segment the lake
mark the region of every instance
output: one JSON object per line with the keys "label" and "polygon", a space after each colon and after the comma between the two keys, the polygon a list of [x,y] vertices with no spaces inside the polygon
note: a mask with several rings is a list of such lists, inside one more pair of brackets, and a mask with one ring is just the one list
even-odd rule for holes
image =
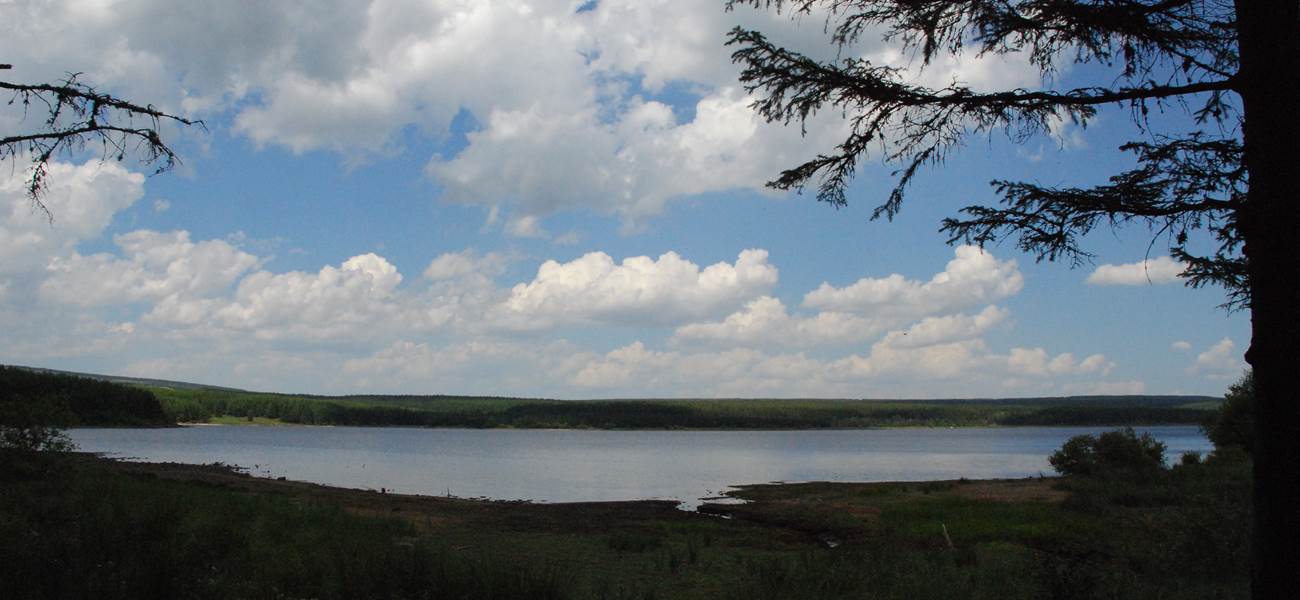
{"label": "lake", "polygon": [[[71,429],[68,436],[84,451],[103,453],[111,457],[154,462],[223,463],[241,466],[258,476],[279,477],[344,487],[394,491],[400,493],[554,502],[647,499],[674,499],[689,507],[732,486],[752,483],[822,481],[907,481],[1023,477],[1052,473],[1046,457],[1071,436],[1107,430],[1091,427],[943,428],[771,431],[647,431],[231,426],[149,429]],[[1167,456],[1174,460],[1185,451],[1208,452],[1213,447],[1195,426],[1141,427],[1168,446]]]}

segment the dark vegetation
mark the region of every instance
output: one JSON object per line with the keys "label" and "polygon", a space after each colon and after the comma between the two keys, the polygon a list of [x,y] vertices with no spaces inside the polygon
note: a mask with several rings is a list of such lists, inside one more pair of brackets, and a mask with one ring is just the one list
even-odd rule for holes
{"label": "dark vegetation", "polygon": [[732,494],[750,502],[740,505],[706,505],[703,509],[731,520],[680,511],[663,502],[545,505],[392,495],[251,477],[222,467],[120,463],[80,455],[4,452],[0,459],[0,582],[6,598],[503,598],[644,599],[1025,598],[1245,598],[1248,594],[1250,461],[1242,451],[1228,451],[1135,476],[1102,470],[1086,475],[1015,480],[853,484],[823,483],[747,486]]}
{"label": "dark vegetation", "polygon": [[706,505],[700,510],[802,530],[838,547],[834,551],[745,561],[749,579],[736,598],[1187,598],[1247,598],[1250,594],[1251,461],[1239,446],[1220,446],[1206,459],[1191,453],[1170,469],[1164,462],[1164,445],[1129,428],[1072,438],[1049,461],[1064,477],[1058,480],[977,481],[877,484],[811,484],[746,486],[733,495],[752,501],[743,505]]}
{"label": "dark vegetation", "polygon": [[414,524],[398,517],[357,515],[335,502],[275,494],[250,494],[208,485],[179,483],[128,475],[73,457],[18,455],[8,450],[0,466],[0,588],[7,599],[334,598],[441,598],[496,599],[566,597],[559,573],[542,562],[494,561],[457,551],[429,536],[419,536]]}
{"label": "dark vegetation", "polygon": [[164,411],[153,393],[143,389],[72,375],[44,373],[21,368],[0,366],[0,424],[12,423],[16,420],[37,421],[45,425],[68,427],[85,426],[160,426],[176,423]]}
{"label": "dark vegetation", "polygon": [[82,455],[0,448],[0,587],[6,598],[573,598],[577,599],[716,598],[1008,598],[1245,598],[1249,593],[1250,458],[1240,447],[1220,445],[1210,457],[1186,456],[1173,467],[1164,466],[1163,446],[1128,429],[1071,439],[1051,460],[1065,477],[1015,480],[853,484],[827,483],[746,486],[731,494],[748,503],[704,505],[700,511],[733,517],[725,520],[676,510],[667,501],[546,505],[393,495],[257,478],[220,466],[119,463]]}
{"label": "dark vegetation", "polygon": [[1221,409],[1213,412],[1203,427],[1206,436],[1218,447],[1236,447],[1249,454],[1253,455],[1255,451],[1255,385],[1253,372],[1247,371],[1237,382],[1230,386]]}
{"label": "dark vegetation", "polygon": [[[894,186],[871,215],[891,219],[900,211],[909,185],[926,166],[941,164],[972,137],[1004,133],[1012,144],[1021,144],[1065,121],[1085,127],[1105,110],[1128,114],[1133,136],[1116,150],[1135,159],[1106,179],[1082,183],[1039,172],[1030,180],[990,180],[993,199],[966,206],[938,224],[950,243],[1009,243],[1041,260],[1086,264],[1093,256],[1086,246],[1099,230],[1136,227],[1148,236],[1147,250],[1162,243],[1185,268],[1180,276],[1189,287],[1222,286],[1227,310],[1251,311],[1251,344],[1244,357],[1254,376],[1255,574],[1256,598],[1285,589],[1294,597],[1300,554],[1293,550],[1300,525],[1300,490],[1294,471],[1300,459],[1300,403],[1296,403],[1292,359],[1300,353],[1300,297],[1294,239],[1300,228],[1300,203],[1295,202],[1295,161],[1286,158],[1300,136],[1300,115],[1294,108],[1300,85],[1293,58],[1300,55],[1300,4],[1293,0],[1094,0],[932,1],[876,0],[730,0],[727,6],[744,5],[801,15],[823,14],[829,52],[801,53],[760,32],[737,25],[728,38],[743,86],[755,98],[750,107],[770,122],[806,126],[811,118],[837,113],[845,122],[844,141],[826,145],[778,174],[768,185],[785,191],[815,187],[817,199],[841,207],[862,161],[874,157],[896,166]],[[886,42],[912,67],[932,67],[961,56],[1021,56],[1040,72],[1039,82],[1022,87],[976,89],[957,79],[931,86],[908,71],[861,54],[859,42]],[[1058,76],[1071,65],[1072,78]]]}
{"label": "dark vegetation", "polygon": [[1049,462],[1056,471],[1063,475],[1078,475],[1088,477],[1124,477],[1136,479],[1154,478],[1164,467],[1165,446],[1147,433],[1139,435],[1130,428],[1105,432],[1097,436],[1087,434],[1073,437],[1066,442],[1062,448],[1049,457]]}
{"label": "dark vegetation", "polygon": [[1249,596],[1250,467],[1239,454],[1173,467],[1145,480],[1101,475],[1068,477],[1059,481],[970,481],[894,484],[811,484],[749,487],[736,494],[754,501],[747,505],[708,507],[739,519],[791,527],[843,543],[835,548],[745,561],[747,578],[731,597],[738,598],[1060,598],[1163,598],[1167,599],[1244,598]]}

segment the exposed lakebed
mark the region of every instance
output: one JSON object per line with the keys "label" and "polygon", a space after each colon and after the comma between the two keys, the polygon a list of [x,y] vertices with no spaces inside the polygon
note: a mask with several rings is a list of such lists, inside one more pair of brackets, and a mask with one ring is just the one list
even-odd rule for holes
{"label": "exposed lakebed", "polygon": [[[647,431],[321,427],[276,427],[231,425],[152,429],[73,429],[68,432],[82,450],[133,460],[203,464],[217,462],[240,466],[259,476],[279,477],[344,487],[382,489],[400,493],[550,502],[670,499],[692,506],[735,485],[781,481],[910,481],[1025,477],[1052,473],[1046,457],[1072,436],[1106,430],[1095,427],[938,428],[772,431]],[[1186,451],[1208,452],[1212,446],[1194,426],[1140,427],[1167,445],[1167,456],[1176,457]]]}

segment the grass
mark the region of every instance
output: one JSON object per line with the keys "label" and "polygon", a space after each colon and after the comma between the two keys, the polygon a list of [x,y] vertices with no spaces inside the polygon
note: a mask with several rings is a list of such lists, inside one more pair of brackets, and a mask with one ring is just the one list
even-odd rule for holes
{"label": "grass", "polygon": [[833,551],[747,561],[748,581],[732,598],[818,598],[841,597],[904,598],[1248,598],[1249,463],[1232,458],[1176,468],[1152,479],[1140,481],[1091,478],[901,484],[818,484],[743,487],[736,495],[753,500],[751,504],[705,507],[738,519],[787,527],[843,542]]}
{"label": "grass", "polygon": [[542,561],[502,563],[457,554],[430,538],[417,537],[415,527],[404,519],[354,514],[336,503],[272,494],[246,494],[211,486],[185,484],[126,474],[89,463],[5,456],[5,493],[0,499],[0,585],[8,598],[413,598],[436,597],[495,598],[565,598],[561,577]]}

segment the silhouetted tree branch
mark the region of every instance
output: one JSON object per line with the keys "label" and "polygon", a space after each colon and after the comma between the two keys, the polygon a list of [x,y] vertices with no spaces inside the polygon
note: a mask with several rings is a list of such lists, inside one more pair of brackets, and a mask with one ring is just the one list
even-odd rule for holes
{"label": "silhouetted tree branch", "polygon": [[[160,130],[165,122],[203,127],[202,121],[177,116],[148,105],[141,105],[103,93],[79,81],[79,74],[73,74],[55,84],[29,84],[0,81],[0,89],[11,93],[8,105],[21,105],[25,117],[34,111],[43,115],[41,125],[36,131],[8,134],[0,139],[0,160],[30,157],[31,165],[26,187],[33,204],[52,219],[53,215],[41,200],[50,162],[60,154],[83,150],[98,143],[102,159],[124,160],[128,154],[136,156],[144,163],[155,166],[154,174],[170,170],[180,161],[174,151],[163,141]],[[0,65],[0,69],[9,69],[11,65]]]}
{"label": "silhouetted tree branch", "polygon": [[[977,92],[957,82],[938,90],[904,82],[901,70],[854,57],[827,64],[772,44],[759,32],[736,28],[730,34],[734,62],[742,64],[741,82],[759,95],[752,106],[769,121],[804,123],[821,109],[834,108],[846,114],[851,132],[836,148],[781,173],[769,187],[800,191],[815,179],[818,199],[840,207],[846,203],[845,191],[861,160],[876,148],[885,162],[899,164],[893,189],[871,216],[892,218],[901,207],[908,186],[921,167],[940,161],[969,134],[1002,129],[1018,142],[1066,120],[1085,126],[1101,106],[1117,105],[1131,108],[1141,129],[1151,108],[1196,97],[1200,105],[1191,111],[1196,122],[1233,130],[1240,115],[1224,95],[1233,91],[1236,54],[1230,33],[1231,13],[1204,9],[1205,2],[914,2],[737,0],[731,4],[750,4],[807,13],[820,6],[830,11],[833,43],[846,51],[867,29],[885,27],[885,39],[900,40],[906,51],[919,52],[924,65],[940,52],[959,52],[969,44],[980,54],[1025,52],[1045,76],[1052,72],[1064,51],[1072,50],[1075,62],[1119,63],[1121,72],[1114,87]],[[961,211],[970,219],[945,219],[942,228],[954,241],[985,243],[1019,234],[1019,248],[1042,259],[1068,258],[1075,265],[1092,256],[1075,243],[1103,219],[1113,226],[1137,220],[1172,236],[1172,252],[1196,267],[1185,274],[1189,285],[1222,284],[1229,290],[1228,308],[1243,308],[1250,300],[1244,277],[1229,277],[1240,260],[1238,237],[1222,229],[1237,227],[1230,203],[1244,200],[1244,174],[1239,141],[1198,132],[1183,140],[1165,140],[1164,144],[1132,143],[1121,149],[1136,152],[1145,167],[1113,178],[1110,184],[1090,189],[1054,189],[1028,183],[993,181],[994,188],[1003,198],[1003,207],[970,206]],[[1188,233],[1206,226],[1224,242],[1213,256],[1195,256],[1187,251]],[[1197,199],[1193,196],[1220,183],[1224,170],[1237,173],[1227,180],[1240,192],[1234,200]],[[1183,174],[1178,182],[1162,175],[1162,169],[1177,165]],[[1214,171],[1197,175],[1197,167],[1214,162]],[[1174,66],[1169,74],[1157,79],[1155,68]]]}
{"label": "silhouetted tree branch", "polygon": [[[1137,166],[1090,187],[1053,187],[1032,182],[992,181],[997,204],[968,206],[940,225],[950,241],[984,244],[1009,238],[1039,259],[1083,262],[1091,256],[1079,241],[1098,226],[1145,225],[1157,240],[1167,235],[1171,255],[1187,266],[1181,275],[1189,286],[1220,285],[1227,290],[1226,308],[1251,310],[1252,342],[1246,358],[1253,368],[1256,394],[1254,598],[1294,597],[1300,557],[1291,547],[1300,530],[1300,417],[1291,370],[1300,350],[1300,253],[1294,249],[1300,225],[1293,152],[1300,135],[1300,68],[1300,1],[1277,0],[729,0],[728,7],[743,5],[807,15],[823,11],[830,44],[846,59],[820,61],[773,44],[762,33],[735,27],[727,40],[756,111],[770,122],[805,124],[821,110],[841,113],[850,128],[842,143],[780,173],[768,186],[799,191],[814,184],[819,200],[840,206],[860,161],[873,156],[897,167],[895,185],[871,217],[894,217],[910,183],[921,168],[941,161],[969,135],[1002,129],[1016,143],[1065,121],[1084,126],[1105,106],[1129,110],[1139,138],[1120,149],[1135,154]],[[977,92],[957,81],[936,90],[908,82],[900,69],[853,57],[853,46],[867,34],[893,42],[923,67],[937,57],[970,51],[977,55],[1018,54],[1039,70],[1043,88]],[[1055,90],[1050,84],[1063,63],[1087,64],[1110,75],[1109,85]],[[1149,116],[1153,109],[1188,117],[1173,130],[1160,131]],[[1193,253],[1192,233],[1205,230],[1216,244],[1209,253]]]}

